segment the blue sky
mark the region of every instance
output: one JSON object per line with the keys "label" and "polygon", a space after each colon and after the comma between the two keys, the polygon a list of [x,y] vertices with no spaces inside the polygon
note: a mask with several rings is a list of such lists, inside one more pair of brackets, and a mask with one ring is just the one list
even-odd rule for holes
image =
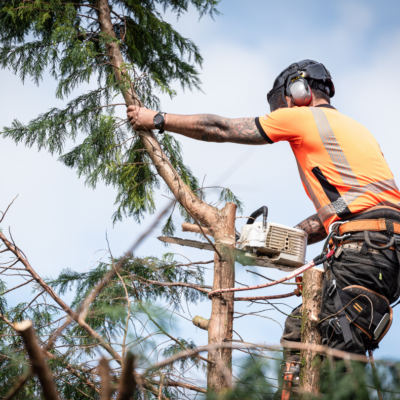
{"label": "blue sky", "polygon": [[[178,21],[167,12],[166,19],[172,23],[182,35],[190,38],[200,47],[204,60],[201,76],[203,92],[182,92],[177,85],[178,96],[174,99],[162,98],[163,111],[184,114],[211,113],[229,117],[256,117],[270,112],[265,96],[278,73],[291,63],[306,58],[315,59],[323,63],[331,72],[337,93],[332,102],[340,111],[366,125],[377,139],[398,183],[400,179],[397,69],[399,58],[400,27],[398,21],[400,5],[399,1],[302,1],[244,1],[224,0],[219,7],[223,15],[213,20],[205,16],[200,22],[193,9]],[[151,216],[140,226],[130,219],[112,226],[111,217],[114,210],[115,190],[101,185],[94,191],[86,187],[82,180],[47,153],[14,145],[9,139],[0,139],[1,175],[0,209],[4,210],[15,195],[20,194],[1,227],[6,231],[11,226],[13,237],[28,256],[32,264],[42,275],[56,276],[64,267],[82,271],[90,267],[107,245],[105,238],[106,230],[114,254],[121,254],[143,231]],[[287,143],[257,147],[197,142],[181,137],[185,159],[200,179],[205,177],[205,185],[216,184],[230,187],[245,203],[245,216],[264,204],[270,208],[270,220],[292,226],[315,212],[301,185],[294,158]],[[1,126],[9,125],[14,118],[27,121],[54,106],[61,107],[63,102],[54,98],[55,83],[47,76],[39,88],[29,81],[23,85],[10,71],[0,70],[3,94],[0,98]],[[249,342],[278,343],[282,331],[276,322],[254,317],[238,319],[234,329]],[[166,251],[173,251],[194,260],[209,260],[212,253],[173,246],[166,250],[157,240],[159,229],[137,250],[140,255],[160,255]],[[376,357],[394,357],[400,326],[395,308],[394,325],[376,353]],[[181,326],[181,335],[195,338],[199,344],[207,343],[206,333],[188,325]],[[237,265],[237,281],[249,284],[260,282]],[[210,304],[203,302],[192,310],[192,315],[210,316]],[[284,292],[286,288],[281,286],[258,292],[275,294]],[[277,312],[266,314],[283,325],[285,317]],[[320,252],[320,245],[308,248],[308,260]],[[262,273],[273,278],[282,276],[281,272],[258,269]],[[23,289],[9,298],[14,301],[20,299]],[[286,303],[295,306],[300,299],[289,299]],[[192,237],[177,230],[177,236]],[[241,304],[237,311],[247,310],[246,306]],[[159,196],[160,205],[168,200]],[[238,220],[237,227],[241,226],[245,220]],[[211,275],[209,271],[206,279],[210,283]]]}

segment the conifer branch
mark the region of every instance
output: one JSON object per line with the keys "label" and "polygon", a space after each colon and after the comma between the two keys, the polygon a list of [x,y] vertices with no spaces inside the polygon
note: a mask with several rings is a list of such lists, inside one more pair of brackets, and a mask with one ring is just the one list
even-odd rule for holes
{"label": "conifer branch", "polygon": [[182,282],[164,282],[149,280],[141,277],[137,275],[130,275],[133,276],[139,280],[153,285],[164,286],[168,286],[172,287],[175,286],[182,287],[186,287],[197,290],[204,293],[208,293],[211,291],[206,289],[202,287],[194,284]]}

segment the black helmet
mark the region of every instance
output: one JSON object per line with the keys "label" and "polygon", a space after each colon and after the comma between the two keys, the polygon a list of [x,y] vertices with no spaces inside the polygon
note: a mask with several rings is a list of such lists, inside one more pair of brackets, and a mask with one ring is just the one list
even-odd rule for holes
{"label": "black helmet", "polygon": [[294,81],[301,78],[305,78],[311,88],[320,90],[326,93],[329,97],[333,97],[335,93],[335,89],[329,72],[324,65],[315,61],[306,59],[296,63],[291,64],[288,68],[281,72],[275,80],[273,87],[267,94],[267,99],[270,105],[271,112],[288,106],[284,95],[291,96],[289,85]]}

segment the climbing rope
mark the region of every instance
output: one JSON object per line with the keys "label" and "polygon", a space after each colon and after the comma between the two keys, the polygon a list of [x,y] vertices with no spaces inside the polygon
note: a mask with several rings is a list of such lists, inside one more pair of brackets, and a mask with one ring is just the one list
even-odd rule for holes
{"label": "climbing rope", "polygon": [[282,278],[275,281],[259,285],[246,287],[236,288],[232,288],[220,289],[212,291],[206,295],[210,298],[215,295],[221,293],[242,291],[259,289],[262,288],[273,286],[291,279],[314,267],[323,263],[331,257],[334,253],[334,248],[326,254],[323,253],[318,256],[308,263],[297,269],[288,275]]}

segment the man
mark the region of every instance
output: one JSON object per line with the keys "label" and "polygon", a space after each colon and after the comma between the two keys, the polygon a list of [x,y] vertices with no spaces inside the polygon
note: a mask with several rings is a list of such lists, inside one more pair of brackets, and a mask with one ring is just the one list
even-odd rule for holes
{"label": "man", "polygon": [[[308,245],[325,239],[331,226],[338,230],[330,245],[336,246],[335,256],[326,264],[320,318],[320,325],[325,344],[334,348],[362,354],[375,348],[390,326],[392,313],[389,305],[399,297],[399,277],[397,235],[400,231],[400,194],[391,172],[375,139],[365,127],[341,113],[330,105],[330,98],[334,96],[335,90],[329,71],[320,63],[310,60],[303,60],[288,67],[276,79],[267,97],[271,110],[270,114],[257,118],[246,118],[232,119],[209,115],[185,116],[159,113],[143,108],[132,106],[128,108],[128,117],[134,129],[163,129],[195,139],[210,142],[229,142],[251,145],[263,145],[283,141],[288,141],[296,158],[301,179],[305,189],[318,212],[297,226],[308,233]],[[300,326],[288,318],[283,340],[300,340]],[[292,354],[291,361],[298,362],[298,355]],[[339,226],[338,222],[350,221]],[[299,308],[293,311],[299,314]]]}

